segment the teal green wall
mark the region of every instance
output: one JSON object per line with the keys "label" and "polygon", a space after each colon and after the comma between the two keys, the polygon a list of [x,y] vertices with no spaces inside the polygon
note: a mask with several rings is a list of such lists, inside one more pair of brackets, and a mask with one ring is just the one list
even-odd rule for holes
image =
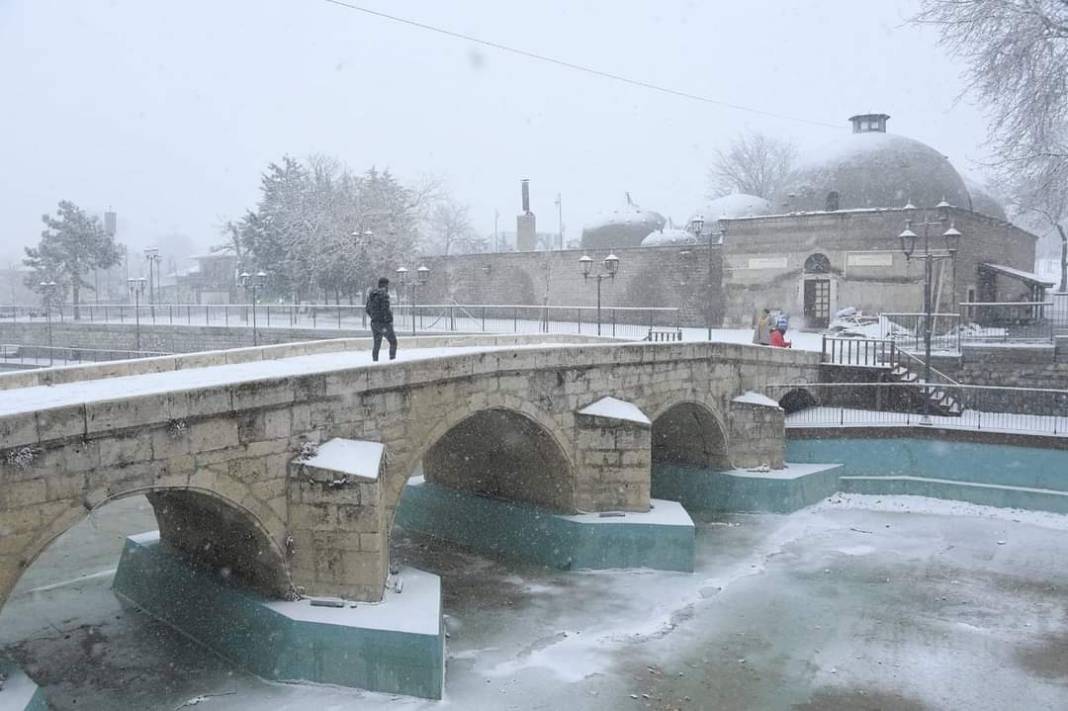
{"label": "teal green wall", "polygon": [[736,476],[729,473],[693,467],[657,464],[653,469],[651,495],[657,498],[679,501],[688,510],[726,512],[764,512],[787,513],[813,504],[838,491],[839,469],[833,466],[811,474],[790,479]]}
{"label": "teal green wall", "polygon": [[1068,450],[911,438],[825,438],[787,440],[786,453],[789,462],[833,462],[843,464],[842,476],[902,476],[925,477],[967,482],[1068,491]]}
{"label": "teal green wall", "polygon": [[424,635],[293,620],[267,607],[264,599],[228,583],[205,570],[194,568],[162,549],[157,543],[141,543],[127,539],[113,583],[115,593],[256,675],[269,679],[310,681],[427,698],[441,698],[444,676],[444,632],[440,627],[437,635]]}
{"label": "teal green wall", "polygon": [[580,523],[538,508],[470,494],[427,483],[406,487],[394,521],[403,528],[457,543],[483,553],[513,558],[561,569],[581,568],[596,569],[641,567],[689,572],[693,570],[695,530],[693,526],[675,526],[640,523]]}

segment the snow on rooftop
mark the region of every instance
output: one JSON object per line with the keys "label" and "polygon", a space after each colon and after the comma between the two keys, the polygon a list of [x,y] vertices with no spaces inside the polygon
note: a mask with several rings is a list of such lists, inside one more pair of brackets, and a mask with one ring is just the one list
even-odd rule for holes
{"label": "snow on rooftop", "polygon": [[733,402],[762,406],[779,408],[779,403],[768,396],[752,391],[749,391],[737,397],[733,398]]}
{"label": "snow on rooftop", "polygon": [[1034,273],[1004,265],[988,263],[984,263],[980,266],[1002,274],[1020,279],[1025,281],[1037,283],[1049,288],[1054,286],[1055,282],[1046,280]]}
{"label": "snow on rooftop", "polygon": [[637,422],[641,424],[651,425],[651,421],[635,404],[610,397],[605,397],[579,410],[580,414]]}
{"label": "snow on rooftop", "polygon": [[384,445],[378,442],[335,438],[319,445],[316,454],[304,460],[303,465],[372,480],[377,479],[384,454]]}

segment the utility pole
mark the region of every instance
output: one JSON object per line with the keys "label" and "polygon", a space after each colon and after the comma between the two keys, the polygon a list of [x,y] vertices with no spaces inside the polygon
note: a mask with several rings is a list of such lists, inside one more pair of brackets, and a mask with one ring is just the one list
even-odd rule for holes
{"label": "utility pole", "polygon": [[499,215],[499,210],[495,209],[494,216],[494,252],[500,252],[499,233],[498,229]]}

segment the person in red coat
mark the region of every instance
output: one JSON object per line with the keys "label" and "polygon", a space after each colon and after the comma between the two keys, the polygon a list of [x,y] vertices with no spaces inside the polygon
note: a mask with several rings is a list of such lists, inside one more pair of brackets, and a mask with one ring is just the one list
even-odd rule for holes
{"label": "person in red coat", "polygon": [[771,331],[770,344],[772,347],[787,348],[792,348],[792,342],[785,340],[785,327],[777,327]]}

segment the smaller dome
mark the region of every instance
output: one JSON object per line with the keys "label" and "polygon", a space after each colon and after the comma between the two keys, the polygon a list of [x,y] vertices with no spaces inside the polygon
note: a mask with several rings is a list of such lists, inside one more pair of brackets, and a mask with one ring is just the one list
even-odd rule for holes
{"label": "smaller dome", "polygon": [[685,229],[673,226],[669,226],[652,232],[643,239],[640,246],[644,247],[665,246],[688,244],[697,244],[697,239],[693,233]]}
{"label": "smaller dome", "polygon": [[970,210],[974,212],[1008,222],[1007,216],[1000,202],[980,184],[964,176],[964,181],[970,197]]}
{"label": "smaller dome", "polygon": [[625,193],[625,203],[610,212],[603,215],[593,222],[585,226],[582,233],[582,246],[586,249],[608,249],[637,246],[641,244],[642,240],[653,231],[662,229],[667,222],[661,214],[651,210],[644,210],[633,201],[629,193]]}
{"label": "smaller dome", "polygon": [[740,193],[734,193],[717,198],[709,202],[699,213],[705,221],[706,225],[721,218],[733,219],[768,215],[772,213],[772,206],[770,202],[758,196]]}

